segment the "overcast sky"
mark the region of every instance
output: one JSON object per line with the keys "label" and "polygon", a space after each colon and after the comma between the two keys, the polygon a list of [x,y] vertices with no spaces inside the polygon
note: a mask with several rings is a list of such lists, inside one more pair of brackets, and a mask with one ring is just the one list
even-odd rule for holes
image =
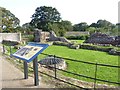
{"label": "overcast sky", "polygon": [[56,8],[61,14],[62,19],[64,20],[68,20],[75,24],[82,22],[87,22],[89,24],[96,22],[100,19],[105,19],[115,24],[118,22],[118,1],[120,0],[0,0],[0,6],[6,8],[6,9],[11,11],[14,15],[20,19],[20,25],[31,21],[31,18],[30,18],[34,13],[36,8],[42,6],[51,6]]}

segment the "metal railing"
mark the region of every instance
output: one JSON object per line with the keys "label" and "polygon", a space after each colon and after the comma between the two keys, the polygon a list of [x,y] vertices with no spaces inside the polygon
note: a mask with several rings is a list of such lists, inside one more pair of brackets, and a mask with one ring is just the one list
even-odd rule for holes
{"label": "metal railing", "polygon": [[[82,87],[81,87],[70,82],[63,80],[58,77],[57,76],[58,72],[57,74],[57,70],[71,74],[77,76],[90,79],[93,80],[94,80],[94,87],[92,88],[96,89],[96,85],[97,81],[105,82],[118,85],[119,87],[120,85],[120,80],[119,78],[118,82],[112,81],[110,81],[102,79],[97,78],[98,66],[109,67],[118,69],[119,76],[118,74],[119,77],[120,73],[120,63],[118,63],[118,66],[113,65],[101,64],[89,62],[78,60],[67,58],[62,57],[49,54],[41,53],[42,55],[53,56],[54,56],[55,59],[55,57],[59,58],[74,62],[81,63],[83,63],[87,65],[87,64],[92,65],[96,66],[95,67],[94,70],[95,74],[94,72],[94,77],[87,76],[85,75],[79,74],[65,70],[57,68],[55,64],[54,67],[51,67],[55,69],[54,72],[54,74],[56,75],[52,76],[46,73],[39,71],[41,73],[50,77],[55,78],[55,79],[60,81],[74,86],[78,88],[85,89],[87,89]],[[3,54],[5,50],[4,49],[5,48],[3,44],[3,52]],[[12,53],[11,50],[11,46],[10,49],[10,55]]]}
{"label": "metal railing", "polygon": [[94,87],[92,88],[96,89],[96,82],[98,81],[105,82],[118,85],[119,87],[120,85],[119,79],[118,82],[112,81],[110,81],[102,79],[97,78],[98,66],[108,67],[115,68],[119,69],[120,71],[120,66],[111,65],[103,64],[94,63],[90,62],[82,61],[78,60],[80,61],[68,58],[65,58],[58,56],[48,54],[42,53],[42,55],[52,56],[63,59],[75,62],[87,64],[94,65],[95,67],[95,69],[94,73],[95,71],[94,78],[92,77],[80,74],[79,74],[65,70],[57,68],[56,65],[53,67],[52,68],[56,69],[54,71],[55,75],[53,76],[47,74],[40,71],[39,72],[43,74],[47,75],[54,78],[58,80],[69,84],[79,88],[83,88],[79,86],[74,84],[67,81],[61,80],[61,79],[57,77],[57,70],[65,72],[73,75],[81,77],[86,78],[93,80],[94,80]]}

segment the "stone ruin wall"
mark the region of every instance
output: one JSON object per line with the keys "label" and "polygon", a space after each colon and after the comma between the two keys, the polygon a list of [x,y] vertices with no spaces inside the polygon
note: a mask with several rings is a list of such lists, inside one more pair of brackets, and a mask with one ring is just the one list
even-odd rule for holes
{"label": "stone ruin wall", "polygon": [[43,32],[42,30],[36,29],[35,28],[34,37],[34,41],[37,42],[44,42],[48,40],[50,34],[48,33],[50,32]]}
{"label": "stone ruin wall", "polygon": [[89,39],[85,41],[85,43],[89,43],[98,44],[107,44],[116,45],[120,45],[120,37],[118,36],[115,37],[107,35],[108,34],[98,33],[99,32],[92,34]]}
{"label": "stone ruin wall", "polygon": [[40,42],[53,41],[58,41],[70,43],[71,42],[64,37],[57,37],[55,33],[53,32],[55,31],[47,32],[43,32],[42,30],[36,29],[35,28],[34,37],[34,41],[36,42]]}

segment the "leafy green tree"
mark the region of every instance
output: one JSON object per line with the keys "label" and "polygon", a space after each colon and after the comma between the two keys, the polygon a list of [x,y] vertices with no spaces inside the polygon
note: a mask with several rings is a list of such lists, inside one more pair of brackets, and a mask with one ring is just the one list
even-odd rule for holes
{"label": "leafy green tree", "polygon": [[112,26],[112,23],[106,20],[98,20],[97,22],[98,28],[104,28]]}
{"label": "leafy green tree", "polygon": [[65,31],[72,31],[73,30],[72,23],[71,22],[66,20],[63,20],[60,22],[65,29]]}
{"label": "leafy green tree", "polygon": [[0,7],[0,11],[2,12],[2,24],[0,24],[0,26],[2,30],[2,32],[16,32],[15,29],[16,31],[15,27],[16,29],[19,25],[20,21],[16,16],[15,18],[15,15],[10,12],[11,11],[4,9],[6,8]]}
{"label": "leafy green tree", "polygon": [[23,33],[23,28],[20,26],[19,26],[15,28],[15,31],[18,32]]}
{"label": "leafy green tree", "polygon": [[82,22],[78,24],[75,24],[73,27],[73,31],[87,31],[85,30],[89,27],[88,26],[86,22]]}
{"label": "leafy green tree", "polygon": [[72,23],[70,21],[64,20],[66,21],[62,20],[61,22],[57,22],[51,23],[48,24],[48,28],[51,32],[51,30],[55,32],[57,35],[58,36],[64,36],[67,31],[72,31],[73,30]]}
{"label": "leafy green tree", "polygon": [[116,32],[119,32],[116,34],[120,36],[120,23],[117,23],[116,26]]}
{"label": "leafy green tree", "polygon": [[115,30],[116,26],[110,22],[106,20],[98,20],[97,23],[99,28],[101,28],[100,32],[101,31],[103,33],[105,33],[111,35],[115,35],[116,31],[116,28]]}
{"label": "leafy green tree", "polygon": [[93,23],[88,27],[91,27],[98,28],[98,24],[97,23]]}
{"label": "leafy green tree", "polygon": [[29,24],[31,23],[26,23],[22,25],[23,32],[27,34],[31,34],[29,33],[33,32],[34,28]]}
{"label": "leafy green tree", "polygon": [[106,20],[101,20],[101,19],[96,22],[98,23],[93,23],[88,27],[92,27],[96,28],[96,32],[100,32],[105,33],[111,35],[116,35],[117,33],[117,29],[116,25],[115,25],[110,22]]}
{"label": "leafy green tree", "polygon": [[55,32],[57,36],[64,36],[66,32],[66,30],[64,26],[63,27],[62,22],[55,22],[53,23],[49,23],[49,27],[48,25],[49,29],[50,30],[51,30]]}
{"label": "leafy green tree", "polygon": [[48,30],[49,26],[48,28],[49,23],[59,22],[61,20],[60,13],[56,10],[58,9],[50,7],[44,6],[40,6],[42,7],[37,7],[34,14],[32,15],[32,19],[30,23],[30,24],[36,28],[41,29],[44,31],[50,31]]}
{"label": "leafy green tree", "polygon": [[94,27],[91,27],[87,28],[87,31],[91,34],[95,33],[96,32],[96,28]]}
{"label": "leafy green tree", "polygon": [[116,36],[120,35],[120,24],[118,22],[115,26],[114,23],[110,30],[109,33],[110,31],[110,35]]}

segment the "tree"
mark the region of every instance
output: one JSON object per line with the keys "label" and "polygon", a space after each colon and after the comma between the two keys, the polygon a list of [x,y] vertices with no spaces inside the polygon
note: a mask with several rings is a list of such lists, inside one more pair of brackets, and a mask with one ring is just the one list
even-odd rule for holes
{"label": "tree", "polygon": [[44,6],[40,6],[42,7],[37,7],[34,14],[32,15],[32,19],[30,23],[30,24],[36,28],[41,29],[44,31],[49,31],[48,28],[49,23],[59,22],[61,20],[60,13],[56,10],[58,9],[50,7]]}
{"label": "tree", "polygon": [[23,28],[20,26],[19,26],[15,28],[15,31],[18,32],[23,33]]}
{"label": "tree", "polygon": [[91,27],[98,28],[98,24],[97,23],[93,23],[88,27]]}
{"label": "tree", "polygon": [[101,20],[101,19],[97,21],[98,28],[104,28],[112,26],[112,23],[106,20]]}
{"label": "tree", "polygon": [[22,25],[23,32],[27,34],[29,34],[35,29],[29,24],[31,23],[26,23]]}
{"label": "tree", "polygon": [[110,31],[110,34],[116,36],[120,36],[120,23],[115,24],[117,25],[113,25]]}
{"label": "tree", "polygon": [[86,22],[82,22],[78,24],[75,24],[73,27],[73,31],[87,31],[85,30],[89,27],[88,26]]}
{"label": "tree", "polygon": [[100,32],[105,33],[111,35],[115,35],[116,31],[116,29],[117,29],[115,25],[110,22],[106,20],[99,19],[97,22],[98,23],[93,23],[88,27],[92,27],[96,28],[96,32]]}
{"label": "tree", "polygon": [[57,22],[51,23],[48,24],[48,28],[50,31],[54,31],[55,32],[57,36],[64,36],[67,31],[72,31],[73,29],[71,22],[66,20],[64,21],[62,20],[61,22]]}
{"label": "tree", "polygon": [[49,30],[51,30],[55,32],[57,36],[64,36],[66,32],[66,30],[64,26],[63,27],[62,22],[55,22],[51,24],[50,22],[48,28],[49,26]]}
{"label": "tree", "polygon": [[95,27],[90,27],[86,29],[88,30],[87,31],[91,34],[95,33],[96,29]]}
{"label": "tree", "polygon": [[65,31],[72,31],[73,30],[72,23],[71,22],[66,20],[62,20],[61,23],[62,25],[65,29]]}
{"label": "tree", "polygon": [[2,24],[0,26],[2,30],[2,32],[16,32],[15,29],[16,31],[15,27],[16,29],[19,25],[20,21],[16,16],[15,18],[15,15],[10,12],[11,11],[4,9],[6,8],[0,7],[0,11],[2,12]]}
{"label": "tree", "polygon": [[106,20],[101,20],[101,19],[97,21],[98,27],[99,28],[101,28],[100,32],[101,31],[102,33],[106,33],[107,34],[112,35],[113,31],[113,28],[115,28],[114,24],[113,24],[110,22]]}

